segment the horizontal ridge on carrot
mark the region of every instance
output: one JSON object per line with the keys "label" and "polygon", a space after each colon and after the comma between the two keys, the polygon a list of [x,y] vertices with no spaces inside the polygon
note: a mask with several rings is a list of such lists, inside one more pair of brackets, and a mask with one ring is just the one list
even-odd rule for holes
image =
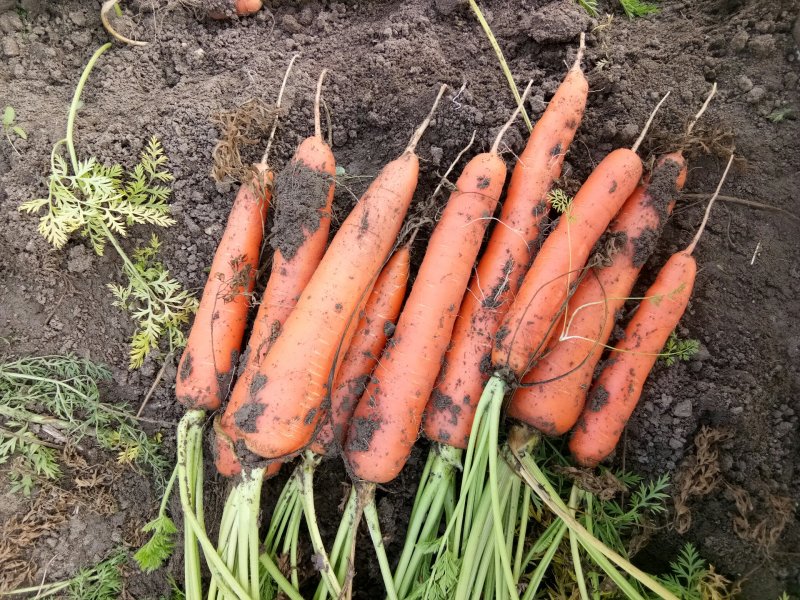
{"label": "horizontal ridge on carrot", "polygon": [[570,450],[575,461],[582,466],[594,466],[612,453],[639,399],[645,381],[670,335],[683,316],[693,289],[697,267],[692,253],[706,225],[711,208],[722,187],[733,159],[732,154],[717,188],[708,205],[702,222],[692,242],[685,250],[673,254],[660,271],[625,329],[625,336],[616,344],[589,394],[587,404],[569,442]]}
{"label": "horizontal ridge on carrot", "polygon": [[442,372],[426,411],[424,427],[428,439],[466,449],[476,407],[484,386],[492,374],[491,355],[494,338],[501,320],[509,309],[536,250],[541,221],[546,217],[549,207],[547,195],[554,181],[560,177],[563,161],[583,116],[588,92],[588,83],[581,69],[583,41],[575,61],[531,133],[529,139],[514,168],[499,219],[493,230],[462,303],[452,337],[452,344],[445,357],[446,368]]}
{"label": "horizontal ridge on carrot", "polygon": [[[339,229],[273,347],[253,379],[247,401],[235,413],[236,427],[250,450],[265,458],[280,458],[296,453],[309,443],[316,430],[323,402],[328,397],[347,329],[355,326],[353,316],[392,248],[416,188],[419,166],[415,148],[433,114],[424,121],[401,156],[384,167]],[[444,93],[444,85],[436,98],[436,104]]]}
{"label": "horizontal ridge on carrot", "polygon": [[271,241],[274,251],[270,275],[257,312],[245,355],[245,366],[234,387],[227,407],[215,431],[224,434],[217,445],[217,466],[220,473],[227,476],[238,474],[236,457],[228,453],[240,438],[235,429],[234,415],[248,398],[254,376],[281,332],[282,327],[323,256],[328,239],[334,190],[335,160],[331,150],[322,137],[319,110],[322,85],[327,71],[323,70],[318,80],[314,112],[315,132],[300,144],[292,160],[275,179],[274,192],[275,216]]}

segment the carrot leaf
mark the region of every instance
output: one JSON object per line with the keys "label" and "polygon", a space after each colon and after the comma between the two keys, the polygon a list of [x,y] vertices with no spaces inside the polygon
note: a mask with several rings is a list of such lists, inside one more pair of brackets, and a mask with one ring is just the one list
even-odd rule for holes
{"label": "carrot leaf", "polygon": [[625,13],[629,19],[633,19],[637,17],[642,17],[659,12],[659,7],[652,3],[641,0],[620,0],[620,3]]}
{"label": "carrot leaf", "polygon": [[666,366],[672,366],[679,361],[688,361],[699,352],[700,344],[698,340],[692,339],[682,339],[673,331],[670,335],[661,354],[661,358]]}

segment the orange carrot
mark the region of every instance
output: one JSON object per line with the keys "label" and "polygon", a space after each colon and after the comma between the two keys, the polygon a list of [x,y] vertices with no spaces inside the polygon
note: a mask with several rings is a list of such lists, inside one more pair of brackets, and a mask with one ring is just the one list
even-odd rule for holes
{"label": "orange carrot", "polygon": [[[416,186],[419,168],[415,148],[431,118],[430,113],[415,134],[405,152],[385,167],[341,226],[267,357],[249,387],[248,399],[235,413],[236,427],[250,450],[266,458],[281,458],[299,451],[309,443],[316,430],[320,409],[332,386],[336,363],[341,357],[345,334],[357,321],[353,316],[389,253],[408,209]],[[436,98],[436,104],[444,92],[444,85]]]}
{"label": "orange carrot", "polygon": [[228,18],[234,14],[238,16],[248,16],[256,13],[262,8],[263,4],[262,0],[233,0],[230,4],[233,9],[233,13],[223,9],[223,10],[216,9],[208,12],[208,16],[217,20],[223,20]]}
{"label": "orange carrot", "polygon": [[317,454],[326,454],[336,447],[341,447],[344,433],[358,401],[365,389],[376,363],[394,329],[406,293],[410,264],[410,251],[407,244],[396,252],[383,269],[366,304],[354,336],[341,363],[341,368],[337,374],[331,400],[329,416],[318,433],[310,449]]}
{"label": "orange carrot", "polygon": [[583,36],[577,58],[531,133],[529,140],[514,169],[498,223],[494,228],[460,308],[442,373],[425,411],[424,429],[428,439],[466,449],[476,407],[482,391],[492,372],[491,355],[494,338],[501,320],[509,309],[536,250],[541,221],[548,213],[548,193],[554,181],[560,177],[563,160],[583,115],[588,92],[588,84],[580,67],[583,48]]}
{"label": "orange carrot", "polygon": [[382,483],[392,480],[402,468],[418,436],[423,410],[430,395],[452,332],[458,306],[462,299],[490,217],[493,213],[503,187],[506,174],[505,164],[495,152],[479,154],[466,165],[433,232],[406,305],[400,316],[393,338],[382,355],[350,423],[344,450],[347,461],[354,475],[367,482]]}
{"label": "orange carrot", "polygon": [[[215,254],[201,300],[178,369],[175,397],[188,408],[216,410],[227,394],[244,335],[249,307],[249,295],[252,290],[265,228],[266,213],[271,196],[273,175],[266,162],[277,125],[276,119],[261,163],[254,166],[254,178],[240,187],[230,213],[226,227]],[[285,74],[276,104],[279,109],[287,80],[297,55],[291,59]]]}
{"label": "orange carrot", "polygon": [[528,423],[547,435],[560,436],[573,427],[581,412],[594,370],[614,327],[615,319],[630,293],[642,267],[650,255],[686,178],[686,164],[680,151],[663,156],[656,165],[649,182],[641,184],[626,202],[609,229],[609,242],[615,245],[610,265],[591,269],[579,285],[570,302],[570,309],[561,335],[523,379],[523,385],[518,388],[509,404],[508,415]]}
{"label": "orange carrot", "polygon": [[714,194],[710,201],[700,227],[691,244],[684,250],[673,255],[662,268],[625,330],[625,335],[611,352],[604,368],[590,391],[587,404],[575,429],[569,444],[572,455],[576,462],[585,466],[594,466],[613,452],[625,426],[637,403],[645,381],[670,334],[675,328],[686,309],[693,287],[697,268],[692,253],[707,222],[711,207],[719,193],[733,159],[732,155]]}
{"label": "orange carrot", "polygon": [[315,104],[315,133],[301,143],[289,165],[276,177],[274,186],[276,213],[272,243],[274,250],[271,273],[260,303],[248,344],[244,368],[234,387],[226,410],[220,421],[218,430],[226,435],[217,437],[217,469],[224,476],[238,475],[237,460],[230,452],[239,439],[234,426],[234,415],[247,399],[252,382],[270,347],[280,334],[281,328],[320,261],[327,245],[334,191],[335,160],[330,148],[322,138],[319,109],[322,85],[326,73],[324,69],[318,80]]}

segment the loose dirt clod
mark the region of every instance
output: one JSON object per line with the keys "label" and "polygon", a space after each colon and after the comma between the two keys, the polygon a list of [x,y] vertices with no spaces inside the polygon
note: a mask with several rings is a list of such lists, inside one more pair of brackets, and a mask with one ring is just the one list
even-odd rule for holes
{"label": "loose dirt clod", "polygon": [[323,215],[322,210],[325,206],[328,192],[332,183],[330,179],[299,161],[292,161],[276,176],[274,190],[275,219],[270,244],[273,249],[280,251],[284,259],[290,260],[305,241],[308,235],[318,230]]}

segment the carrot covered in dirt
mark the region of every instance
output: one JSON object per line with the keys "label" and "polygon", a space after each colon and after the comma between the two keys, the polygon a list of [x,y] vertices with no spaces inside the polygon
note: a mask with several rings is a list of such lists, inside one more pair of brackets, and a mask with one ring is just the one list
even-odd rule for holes
{"label": "carrot covered in dirt", "polygon": [[588,91],[588,83],[580,67],[583,51],[582,44],[576,59],[535,127],[515,166],[498,221],[489,239],[459,310],[459,317],[454,328],[451,345],[445,357],[445,366],[426,410],[424,428],[428,439],[460,448],[466,447],[477,402],[491,374],[491,354],[494,338],[501,320],[511,306],[520,283],[531,263],[535,252],[541,224],[549,210],[548,193],[554,181],[560,177],[562,164],[584,112]]}
{"label": "carrot covered in dirt", "polygon": [[[510,402],[507,414],[532,426],[546,435],[557,436],[568,432],[578,419],[597,364],[615,325],[616,318],[628,298],[641,269],[651,254],[686,179],[687,167],[682,150],[663,155],[656,163],[649,177],[636,189],[615,218],[608,231],[606,248],[599,251],[608,254],[582,280],[570,301],[571,307],[565,317],[560,335],[526,376]],[[716,91],[715,84],[701,109],[689,123],[685,136],[687,140],[694,125],[705,110]]]}
{"label": "carrot covered in dirt", "polygon": [[245,355],[245,366],[234,387],[226,410],[215,429],[217,433],[217,468],[222,475],[231,476],[238,474],[241,468],[235,455],[230,452],[239,439],[234,426],[234,414],[247,400],[254,377],[272,345],[281,333],[281,329],[324,254],[328,239],[334,190],[335,160],[331,150],[322,137],[320,119],[320,102],[322,86],[327,71],[323,70],[318,80],[314,108],[315,133],[301,143],[289,164],[275,179],[274,191],[276,212],[271,240],[274,251],[271,272],[256,315]]}
{"label": "carrot covered in dirt", "polygon": [[579,465],[594,466],[612,453],[638,401],[645,381],[661,352],[669,336],[677,325],[684,313],[693,289],[696,272],[696,262],[692,254],[706,225],[713,204],[720,191],[733,160],[732,154],[715,192],[708,204],[703,220],[691,244],[684,250],[673,255],[663,266],[625,329],[624,337],[616,344],[589,394],[588,402],[574,431],[569,446],[573,457]]}
{"label": "carrot covered in dirt", "polygon": [[[310,442],[316,430],[323,402],[332,387],[335,364],[344,353],[343,345],[346,331],[356,325],[353,315],[393,245],[416,188],[419,166],[415,148],[433,116],[431,112],[415,133],[403,154],[384,167],[340,228],[266,359],[253,379],[248,399],[235,413],[236,426],[250,450],[266,458],[282,458],[297,452]],[[444,85],[439,91],[434,108],[445,91]]]}

